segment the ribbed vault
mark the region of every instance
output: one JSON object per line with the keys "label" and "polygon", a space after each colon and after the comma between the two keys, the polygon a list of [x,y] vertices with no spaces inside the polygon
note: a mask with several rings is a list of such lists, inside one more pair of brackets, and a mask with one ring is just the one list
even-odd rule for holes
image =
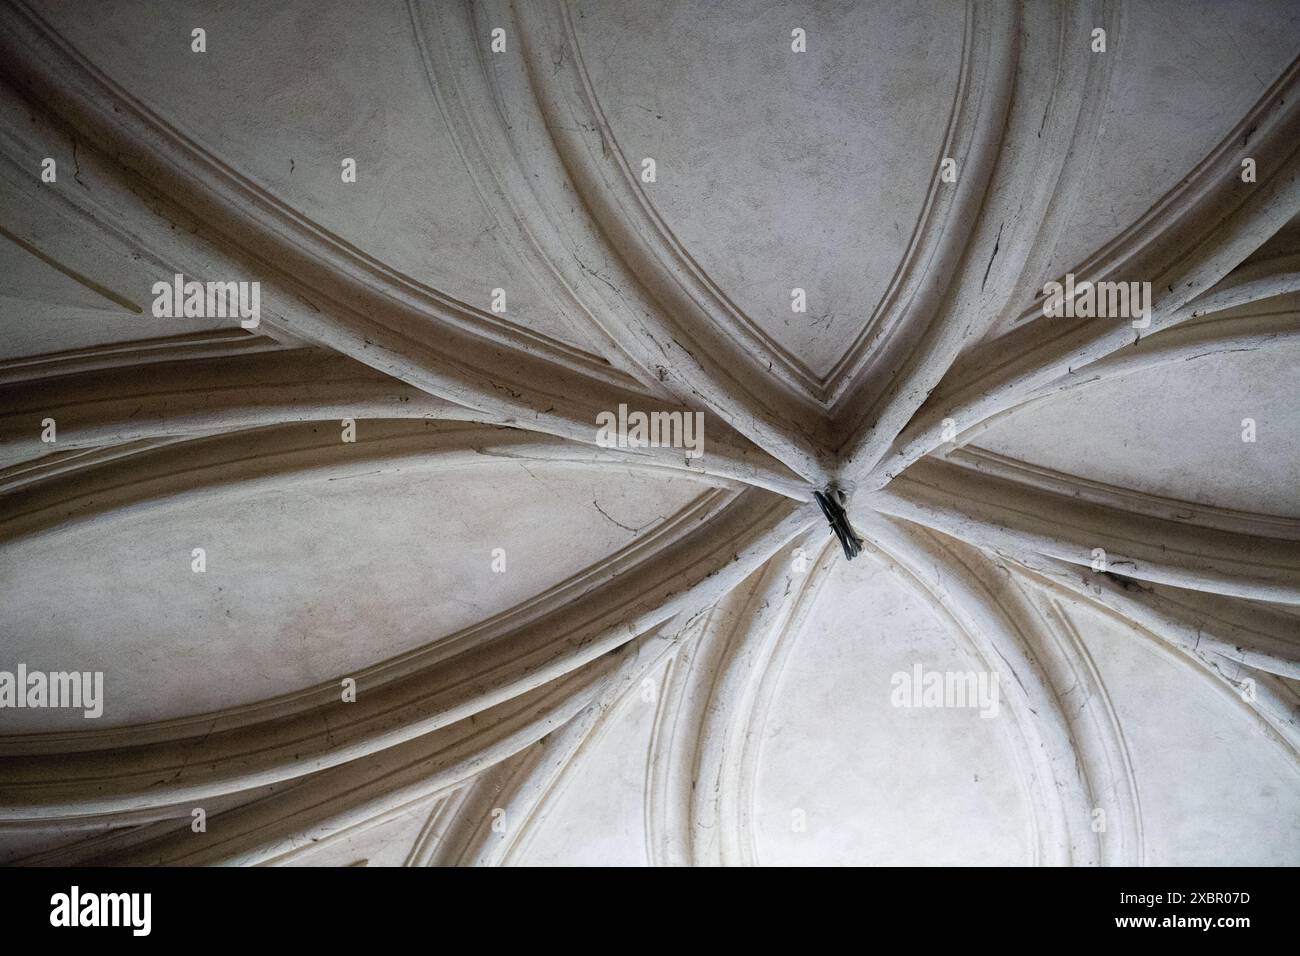
{"label": "ribbed vault", "polygon": [[[0,860],[11,863],[494,865],[525,863],[1296,863],[1300,854],[1300,17],[1293,4],[965,3],[768,5],[594,0],[209,5],[5,0],[0,6],[0,670],[102,671],[105,712],[0,708]],[[153,288],[174,278],[258,283],[260,320],[156,315]],[[1143,317],[1050,316],[1048,284],[1065,278],[1150,285]],[[608,448],[597,423],[622,409],[703,417],[703,454],[678,444]],[[980,674],[998,683],[997,711],[900,704],[893,675]],[[847,563],[813,498],[837,489],[865,553]]]}

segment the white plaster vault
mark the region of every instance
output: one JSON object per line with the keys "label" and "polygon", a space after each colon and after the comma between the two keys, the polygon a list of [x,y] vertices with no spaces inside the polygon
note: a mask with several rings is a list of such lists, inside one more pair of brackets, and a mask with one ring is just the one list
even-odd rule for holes
{"label": "white plaster vault", "polygon": [[[23,864],[1300,864],[1300,9],[1293,0],[872,3],[602,0],[158,3],[153,0],[2,0],[0,41],[0,670],[104,672],[104,715],[54,708],[0,708],[0,862]],[[1044,283],[1066,276],[1152,283],[1151,322],[1044,316]],[[261,322],[154,316],[152,285],[174,277],[260,283]],[[705,413],[705,452],[598,444],[596,416],[618,408]],[[996,675],[1000,708],[896,706],[893,675],[924,671]],[[842,488],[864,554],[847,562],[812,497],[831,484]]]}

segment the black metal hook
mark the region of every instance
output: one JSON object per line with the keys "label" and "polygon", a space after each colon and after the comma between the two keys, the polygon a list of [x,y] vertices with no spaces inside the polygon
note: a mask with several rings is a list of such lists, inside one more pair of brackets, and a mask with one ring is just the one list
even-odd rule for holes
{"label": "black metal hook", "polygon": [[863,542],[852,529],[842,502],[843,494],[832,485],[824,491],[814,491],[814,496],[841,545],[847,560],[852,560],[861,553]]}

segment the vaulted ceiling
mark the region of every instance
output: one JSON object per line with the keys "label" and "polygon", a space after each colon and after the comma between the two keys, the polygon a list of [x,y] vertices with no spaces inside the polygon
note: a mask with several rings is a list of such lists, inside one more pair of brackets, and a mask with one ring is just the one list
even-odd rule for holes
{"label": "vaulted ceiling", "polygon": [[[991,863],[1081,864],[1300,863],[1300,8],[1290,1],[791,3],[607,0],[172,3],[3,0],[0,30],[0,670],[104,672],[104,715],[54,708],[0,709],[0,863],[507,864]],[[1150,322],[1045,315],[1045,284],[1066,277],[1151,284]],[[260,284],[261,319],[155,316],[153,286],[175,277]],[[597,419],[620,408],[704,414],[704,451],[600,443]],[[919,672],[992,676],[1001,708],[899,706],[895,677]],[[864,553],[848,562],[813,495],[838,488]]]}

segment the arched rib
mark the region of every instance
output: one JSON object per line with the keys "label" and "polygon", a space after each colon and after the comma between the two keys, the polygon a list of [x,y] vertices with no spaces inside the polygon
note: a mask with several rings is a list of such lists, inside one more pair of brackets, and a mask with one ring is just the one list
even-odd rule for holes
{"label": "arched rib", "polygon": [[[0,388],[0,465],[35,459],[43,454],[170,437],[214,434],[303,421],[404,418],[465,419],[476,414],[471,410],[432,396],[343,356],[316,350],[288,350],[235,358],[219,358],[143,366],[124,377],[121,369],[64,376]],[[57,423],[57,441],[52,445],[41,441],[41,421],[48,416]]]}
{"label": "arched rib", "polygon": [[[424,865],[500,866],[518,862],[548,811],[568,786],[588,755],[609,730],[614,718],[635,700],[638,686],[683,644],[694,638],[707,614],[685,629],[683,620],[670,621],[661,628],[652,652],[626,659],[606,682],[590,706],[541,741],[492,784],[490,796],[485,793],[460,810],[442,845],[433,850]],[[500,833],[493,827],[492,811],[501,810],[506,824]]]}
{"label": "arched rib", "polygon": [[[1300,545],[1296,536],[1268,537],[1193,524],[1170,517],[1121,509],[1040,487],[1009,481],[927,458],[911,467],[887,487],[870,496],[870,504],[882,512],[911,520],[973,543],[1014,555],[1032,551],[1088,567],[1096,560],[1095,549],[1103,549],[1108,568],[1128,577],[1250,599],[1300,604]],[[1276,533],[1295,531],[1283,521]]]}
{"label": "arched rib", "polygon": [[[662,369],[659,378],[685,402],[704,404],[811,482],[824,485],[829,474],[819,406],[801,389],[768,372],[768,349],[752,335],[739,342],[721,330],[747,328],[747,322],[671,233],[641,189],[595,97],[565,4],[545,1],[513,5],[510,12],[491,6],[502,22],[513,22],[526,68],[496,73],[497,81],[514,84],[500,93],[517,106],[535,111],[536,122],[511,124],[509,157],[542,155],[552,175],[532,183],[551,219],[567,221],[567,241],[551,251],[552,260],[573,259],[579,268],[605,285],[602,319],[606,333],[644,370]],[[591,277],[581,283],[592,289]]]}
{"label": "arched rib", "polygon": [[[1196,169],[1135,226],[1075,272],[1091,280],[1152,282],[1150,336],[1192,317],[1197,299],[1219,283],[1300,212],[1300,61],[1291,64],[1244,119]],[[1030,312],[1040,316],[964,354],[862,482],[869,488],[880,487],[924,455],[943,445],[944,419],[953,419],[959,432],[971,428],[1144,337],[1125,319],[1074,319],[1041,317],[1041,297]],[[1247,140],[1250,154],[1269,157],[1256,184],[1243,184],[1236,175]]]}
{"label": "arched rib", "polygon": [[[11,466],[0,471],[0,492],[94,464],[113,446],[142,443],[209,436],[304,421],[339,423],[344,417],[356,420],[409,418],[505,425],[509,421],[435,397],[351,359],[318,350],[289,350],[237,358],[229,357],[146,365],[125,379],[118,370],[69,375],[0,388],[0,462]],[[700,435],[702,456],[688,459],[680,448],[647,446],[627,449],[633,460],[719,477],[736,476],[803,500],[810,496],[805,485],[770,458],[766,467],[754,456],[755,448],[723,426],[709,428],[707,420]],[[630,407],[686,416],[693,413],[679,407],[655,406],[653,396],[643,393]],[[51,445],[40,441],[46,417],[57,421],[57,441]],[[575,447],[576,455],[591,454],[597,433],[594,423],[587,442]],[[13,463],[43,457],[54,467],[46,470],[43,459],[18,468]],[[538,437],[538,444],[557,444],[554,438]]]}
{"label": "arched rib", "polygon": [[795,571],[788,554],[778,555],[716,608],[701,635],[677,653],[661,696],[650,760],[647,813],[650,819],[651,860],[658,865],[756,865],[759,861],[753,839],[753,781],[762,735],[766,705],[785,656],[799,634],[829,569],[839,558],[834,542],[819,528],[790,545],[807,551],[807,571]]}
{"label": "arched rib", "polygon": [[[932,224],[932,259],[893,308],[907,313],[889,323],[898,329],[876,344],[869,377],[836,408],[843,441],[840,466],[843,482],[851,487],[869,473],[945,375],[963,348],[1010,309],[1019,310],[1028,282],[1036,281],[1071,210],[1073,197],[1088,167],[1105,96],[1110,58],[1093,56],[1079,38],[1101,22],[1117,34],[1119,26],[1101,3],[1072,5],[975,5],[978,33],[991,48],[971,78],[947,148],[963,156],[952,210]],[[1023,43],[1023,36],[1051,36],[1052,43]]]}
{"label": "arched rib", "polygon": [[[199,738],[167,739],[117,750],[87,749],[86,735],[59,735],[43,748],[39,737],[0,739],[0,751],[14,755],[0,759],[0,821],[71,818],[201,801],[210,796],[274,784],[356,760],[415,739],[535,689],[595,659],[678,614],[698,614],[792,538],[817,520],[808,508],[755,491],[745,491],[674,540],[585,592],[580,599],[553,609],[523,629],[494,636],[469,632],[388,664],[368,689],[359,681],[358,701],[340,706],[333,684],[299,696],[296,714],[228,729],[218,717]],[[98,747],[123,737],[122,731],[99,734]]]}
{"label": "arched rib", "polygon": [[[581,711],[617,661],[606,657],[556,681],[405,744],[357,759],[305,778],[241,806],[209,818],[207,831],[196,835],[187,828],[95,858],[98,865],[271,865],[287,863],[305,849],[327,842],[380,816],[411,806],[461,784],[527,748]],[[615,656],[624,657],[629,647]]]}
{"label": "arched rib", "polygon": [[1276,674],[1295,679],[1300,672],[1300,641],[1296,637],[1295,622],[1259,606],[1241,602],[1205,601],[1193,593],[1145,585],[1115,576],[1092,574],[1050,558],[1030,556],[1019,565],[1042,588],[1083,598],[1114,621],[1137,631],[1195,667],[1246,706],[1260,719],[1291,759],[1300,759],[1300,696]]}
{"label": "arched rib", "polygon": [[1044,583],[1065,590],[1104,607],[1131,626],[1136,625],[1179,650],[1196,658],[1226,680],[1238,680],[1246,668],[1300,680],[1300,636],[1295,619],[1250,602],[1230,601],[1188,590],[1144,583],[1117,574],[1091,571],[1048,556],[1024,554],[1012,557]]}
{"label": "arched rib", "polygon": [[[184,264],[187,275],[250,275],[263,284],[264,321],[314,343],[334,349],[442,399],[476,409],[488,419],[588,443],[596,441],[597,416],[626,404],[632,409],[651,410],[635,381],[598,359],[505,322],[398,273],[311,222],[172,127],[76,52],[29,7],[16,2],[0,5],[0,61],[29,102],[0,85],[0,114],[20,130],[28,127],[33,105],[57,117],[79,144],[80,179],[93,188],[98,215],[128,224],[139,245],[167,250],[168,266]],[[786,471],[738,434],[732,439],[749,469]],[[50,140],[67,139],[62,128],[47,129]],[[804,482],[787,474],[788,487],[799,488]],[[662,449],[664,457],[678,456],[678,449]]]}
{"label": "arched rib", "polygon": [[[1281,311],[1204,318],[1175,327],[1088,365],[1085,371],[1070,374],[1035,392],[1033,396],[956,434],[952,442],[960,447],[977,440],[988,429],[1003,423],[1008,419],[1037,408],[1062,394],[1117,380],[1143,371],[1178,362],[1194,362],[1206,357],[1236,352],[1248,352],[1277,347],[1300,348],[1300,311],[1285,308]],[[963,449],[982,456],[989,454],[978,449]]]}
{"label": "arched rib", "polygon": [[[1080,721],[1081,713],[1066,714],[1066,695],[1075,681],[1099,683],[1079,659],[1078,648],[1051,641],[1051,630],[1005,571],[970,546],[902,522],[874,516],[863,529],[876,551],[868,551],[965,635],[988,669],[998,674],[999,686],[1011,705],[1014,721],[1010,733],[1017,746],[1023,786],[1035,815],[1035,863],[1051,865],[1098,865],[1104,862],[1102,842],[1091,827],[1093,810],[1119,797],[1126,833],[1107,854],[1129,863],[1140,844],[1136,809],[1112,791],[1111,769],[1119,762],[1115,739],[1099,721]],[[1113,758],[1098,766],[1087,759],[1109,751]],[[1092,735],[1087,748],[1078,744],[1080,734]]]}

